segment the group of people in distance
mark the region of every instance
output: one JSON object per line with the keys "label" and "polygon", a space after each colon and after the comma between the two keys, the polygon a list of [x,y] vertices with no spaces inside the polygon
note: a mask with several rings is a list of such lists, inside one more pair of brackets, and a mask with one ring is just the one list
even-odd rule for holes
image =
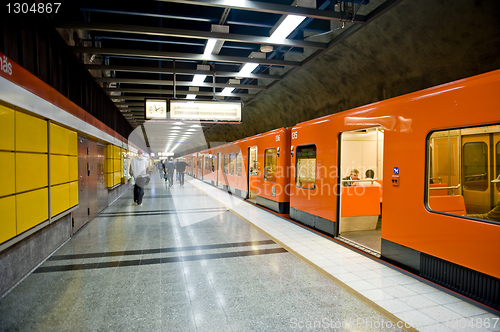
{"label": "group of people in distance", "polygon": [[180,187],[184,185],[184,175],[186,168],[188,164],[182,159],[178,159],[176,163],[172,157],[168,160],[163,161],[165,162],[160,162],[158,166],[160,170],[160,175],[165,174],[164,179],[168,181],[168,185],[170,188],[173,184],[173,176],[175,171],[177,171],[177,179],[180,183]]}
{"label": "group of people in distance", "polygon": [[[135,182],[134,187],[134,205],[142,205],[142,201],[144,194],[144,187],[148,184],[150,180],[148,172],[149,160],[144,154],[143,150],[139,149],[137,153],[139,154],[131,160],[130,167],[130,175],[134,177]],[[170,158],[170,160],[163,163],[160,162],[162,168],[167,176],[165,178],[169,183],[170,188],[173,184],[173,175],[176,170],[177,172],[177,178],[180,182],[180,186],[184,186],[184,173],[188,164],[184,160],[180,159],[175,162],[173,158]]]}

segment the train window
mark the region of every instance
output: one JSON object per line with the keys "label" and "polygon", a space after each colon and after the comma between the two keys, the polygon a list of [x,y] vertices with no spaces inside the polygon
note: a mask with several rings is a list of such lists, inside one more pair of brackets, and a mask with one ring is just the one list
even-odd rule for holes
{"label": "train window", "polygon": [[316,180],[316,145],[307,145],[305,146],[297,146],[296,151],[296,168],[297,172],[296,181],[296,186],[309,189],[314,189]]}
{"label": "train window", "polygon": [[465,143],[463,147],[463,158],[464,182],[464,186],[466,189],[478,191],[484,191],[488,189],[489,182],[488,179],[488,145],[484,142],[472,142],[468,143]]}
{"label": "train window", "polygon": [[496,177],[500,176],[500,140],[496,145]]}
{"label": "train window", "polygon": [[229,156],[230,155],[226,154],[224,156],[224,163],[223,172],[224,174],[228,174],[229,162]]}
{"label": "train window", "polygon": [[432,211],[481,219],[492,220],[487,214],[495,207],[498,194],[495,184],[491,182],[500,171],[500,141],[500,127],[497,125],[449,130],[435,131],[428,138],[428,161],[426,202]]}
{"label": "train window", "polygon": [[230,154],[229,169],[229,173],[230,175],[234,175],[235,163],[235,154],[233,153]]}
{"label": "train window", "polygon": [[265,159],[264,176],[266,181],[272,182],[276,182],[277,159],[277,150],[276,148],[272,148],[270,149],[266,149],[265,152]]}
{"label": "train window", "polygon": [[236,175],[238,176],[242,176],[242,155],[241,153],[237,153],[236,160]]}

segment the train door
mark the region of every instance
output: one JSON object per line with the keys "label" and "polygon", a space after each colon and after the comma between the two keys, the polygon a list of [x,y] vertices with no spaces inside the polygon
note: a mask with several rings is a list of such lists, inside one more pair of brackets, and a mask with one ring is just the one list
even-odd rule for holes
{"label": "train door", "polygon": [[258,168],[257,157],[257,146],[253,146],[248,148],[248,163],[247,167],[248,173],[247,184],[247,188],[249,188],[248,193],[248,200],[256,204],[257,180],[258,182],[257,175]]}
{"label": "train door", "polygon": [[499,192],[496,187],[491,181],[500,175],[500,135],[498,126],[482,128],[462,129],[462,175],[463,193],[467,214],[480,214],[489,212],[495,205],[498,199]]}
{"label": "train door", "polygon": [[88,154],[89,156],[88,140],[82,137],[78,137],[78,185],[79,205],[78,209],[74,212],[73,216],[72,231],[71,230],[72,235],[75,233],[84,225],[89,221],[89,199],[88,182],[89,174]]}
{"label": "train door", "polygon": [[384,131],[381,127],[376,127],[342,133],[340,137],[340,172],[341,176],[340,185],[339,214],[337,219],[339,223],[337,235],[338,239],[360,248],[370,253],[378,256],[381,251],[381,237],[382,219],[381,212],[382,200]]}

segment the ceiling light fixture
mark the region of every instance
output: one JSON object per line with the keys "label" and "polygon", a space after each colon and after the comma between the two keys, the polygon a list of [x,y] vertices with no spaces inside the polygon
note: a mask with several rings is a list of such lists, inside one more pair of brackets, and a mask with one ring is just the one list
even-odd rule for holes
{"label": "ceiling light fixture", "polygon": [[200,85],[200,84],[204,83],[205,78],[206,80],[207,75],[196,74],[194,77],[192,82],[196,85]]}
{"label": "ceiling light fixture", "polygon": [[198,95],[194,94],[187,94],[186,97],[186,99],[196,99],[196,96]]}
{"label": "ceiling light fixture", "polygon": [[260,51],[264,53],[268,53],[273,51],[273,46],[269,45],[263,45],[260,47]]}
{"label": "ceiling light fixture", "polygon": [[294,31],[294,30],[305,18],[304,16],[292,15],[288,15],[278,27],[272,34],[269,38],[276,40],[281,40],[287,38],[290,33]]}
{"label": "ceiling light fixture", "polygon": [[218,39],[208,39],[207,43],[205,47],[204,53],[202,53],[206,56],[211,55],[213,50],[214,50],[217,40]]}

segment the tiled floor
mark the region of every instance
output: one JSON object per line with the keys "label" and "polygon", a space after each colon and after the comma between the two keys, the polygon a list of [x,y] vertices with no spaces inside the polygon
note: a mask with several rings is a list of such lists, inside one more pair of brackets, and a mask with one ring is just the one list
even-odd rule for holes
{"label": "tiled floor", "polygon": [[[453,331],[452,323],[460,324],[461,318],[474,319],[476,331],[500,330],[500,324],[491,329],[497,317],[369,258],[201,182],[187,177],[185,187],[176,186],[169,189],[157,178],[147,188],[142,206],[132,206],[132,189],[105,210],[62,247],[49,259],[0,301],[0,331],[311,331],[401,331],[397,324],[409,332],[416,329],[404,327],[404,322],[414,325],[421,331]],[[489,318],[490,329],[483,328]]]}

